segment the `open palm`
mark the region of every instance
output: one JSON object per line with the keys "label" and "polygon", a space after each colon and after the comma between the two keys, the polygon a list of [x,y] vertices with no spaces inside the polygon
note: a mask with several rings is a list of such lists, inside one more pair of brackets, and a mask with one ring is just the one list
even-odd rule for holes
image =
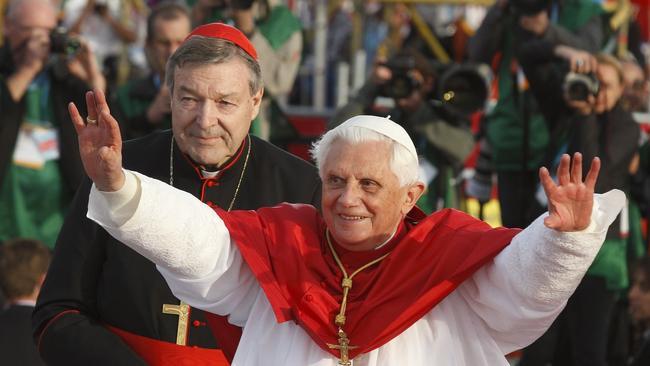
{"label": "open palm", "polygon": [[548,198],[548,206],[549,215],[544,222],[547,227],[560,231],[577,231],[585,229],[590,223],[593,206],[593,199],[594,189],[600,168],[600,159],[595,157],[591,164],[590,169],[584,181],[582,179],[582,157],[581,153],[575,153],[572,162],[568,154],[562,156],[557,172],[558,184],[554,182],[546,168],[541,168],[539,174],[542,185]]}
{"label": "open palm", "polygon": [[77,133],[81,158],[86,172],[100,191],[115,191],[123,186],[124,178],[122,170],[122,142],[117,121],[111,115],[104,94],[99,90],[86,92],[86,101],[88,113],[88,118],[84,121],[74,103],[68,104],[68,110]]}

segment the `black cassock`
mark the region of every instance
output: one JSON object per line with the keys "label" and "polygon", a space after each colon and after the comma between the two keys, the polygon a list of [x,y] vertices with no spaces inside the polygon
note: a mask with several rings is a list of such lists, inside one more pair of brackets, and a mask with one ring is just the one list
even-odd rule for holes
{"label": "black cassock", "polygon": [[[107,325],[135,334],[176,344],[179,327],[179,316],[162,312],[164,304],[179,305],[179,300],[174,297],[154,264],[119,242],[86,217],[91,182],[87,179],[77,193],[56,244],[54,256],[33,316],[34,333],[44,360],[50,365],[145,365],[144,361],[114,333],[108,330]],[[320,203],[320,180],[314,166],[254,136],[245,139],[239,151],[214,179],[202,179],[200,171],[174,144],[173,159],[170,159],[172,136],[169,130],[124,143],[123,162],[125,167],[168,183],[172,174],[174,186],[192,194],[208,204],[227,209],[233,202],[233,209],[253,209],[285,202],[310,203],[318,207]],[[205,348],[219,348],[209,329],[203,312],[192,307],[187,328],[187,345]]]}
{"label": "black cassock", "polygon": [[0,310],[0,362],[4,365],[37,366],[46,365],[40,358],[31,337],[30,326],[31,315],[33,310],[32,306],[12,304],[4,310]]}

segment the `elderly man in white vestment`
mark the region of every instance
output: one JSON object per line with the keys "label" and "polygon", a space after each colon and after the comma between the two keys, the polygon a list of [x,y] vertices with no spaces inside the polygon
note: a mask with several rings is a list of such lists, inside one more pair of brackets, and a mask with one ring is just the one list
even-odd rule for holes
{"label": "elderly man in white vestment", "polygon": [[273,365],[305,366],[454,365],[480,366],[508,365],[503,355],[528,345],[545,331],[566,303],[601,246],[608,227],[622,208],[626,197],[619,190],[595,196],[593,190],[601,162],[595,158],[583,182],[580,154],[562,157],[556,184],[543,167],[539,175],[549,200],[549,211],[524,230],[494,228],[455,210],[444,210],[425,217],[414,205],[425,187],[418,179],[417,153],[405,130],[387,118],[358,115],[325,134],[312,150],[323,181],[322,215],[309,205],[286,204],[254,211],[225,211],[208,207],[190,195],[146,176],[122,169],[120,131],[102,98],[90,95],[88,108],[90,119],[99,123],[86,124],[73,104],[68,107],[78,133],[85,170],[94,182],[87,215],[123,243],[156,263],[175,295],[193,306],[215,314],[227,315],[230,322],[244,328],[233,366]]}

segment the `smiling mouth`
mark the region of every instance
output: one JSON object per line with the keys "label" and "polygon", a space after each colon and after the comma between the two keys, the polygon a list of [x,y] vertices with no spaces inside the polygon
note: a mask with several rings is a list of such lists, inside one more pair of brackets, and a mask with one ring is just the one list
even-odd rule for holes
{"label": "smiling mouth", "polygon": [[353,216],[341,214],[337,215],[344,220],[349,221],[356,221],[361,220],[366,218],[362,216]]}

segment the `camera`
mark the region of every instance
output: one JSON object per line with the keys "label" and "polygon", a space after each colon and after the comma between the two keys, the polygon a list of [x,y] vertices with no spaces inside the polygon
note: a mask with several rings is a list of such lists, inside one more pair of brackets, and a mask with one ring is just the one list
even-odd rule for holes
{"label": "camera", "polygon": [[551,0],[510,0],[511,7],[516,14],[524,16],[532,16],[538,14],[542,11],[549,8],[551,4]]}
{"label": "camera", "polygon": [[392,75],[391,79],[380,87],[378,94],[381,96],[398,99],[407,97],[412,94],[415,90],[421,86],[421,82],[411,75],[410,71],[416,69],[416,63],[414,58],[407,56],[393,58],[383,65],[390,69]]}
{"label": "camera", "polygon": [[476,65],[474,64],[465,63],[461,64],[438,65],[440,76],[437,82],[435,99],[436,103],[453,115],[458,116],[467,116],[484,108],[488,99],[490,88],[491,70],[487,65],[481,64]]}
{"label": "camera", "polygon": [[563,89],[564,93],[569,100],[576,101],[586,101],[590,95],[595,96],[597,95],[600,89],[600,84],[596,75],[592,73],[587,74],[583,74],[572,72],[566,74],[563,83]]}
{"label": "camera", "polygon": [[73,55],[81,48],[81,44],[78,38],[72,36],[62,27],[58,27],[51,31],[50,36],[50,49],[51,53],[56,54]]}

